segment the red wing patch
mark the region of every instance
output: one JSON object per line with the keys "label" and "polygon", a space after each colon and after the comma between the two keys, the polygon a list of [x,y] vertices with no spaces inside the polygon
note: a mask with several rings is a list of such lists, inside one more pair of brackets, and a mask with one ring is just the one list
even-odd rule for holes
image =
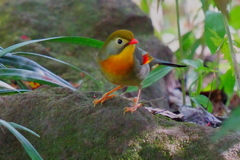
{"label": "red wing patch", "polygon": [[142,65],[150,63],[154,58],[149,54],[147,53],[143,55],[142,54],[143,62],[142,60]]}

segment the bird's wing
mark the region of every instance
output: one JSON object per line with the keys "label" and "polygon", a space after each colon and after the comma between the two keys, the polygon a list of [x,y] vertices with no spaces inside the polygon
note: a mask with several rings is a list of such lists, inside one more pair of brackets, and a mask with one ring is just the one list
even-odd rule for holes
{"label": "bird's wing", "polygon": [[139,61],[140,65],[148,64],[149,63],[154,59],[150,54],[143,50],[137,47],[136,46],[135,53],[134,54],[137,60]]}
{"label": "bird's wing", "polygon": [[148,53],[141,49],[137,47],[136,46],[134,53],[134,71],[136,75],[140,80],[144,80],[147,76],[150,71],[150,66],[147,64],[150,62],[147,56],[146,56]]}
{"label": "bird's wing", "polygon": [[157,64],[160,65],[162,65],[174,67],[186,67],[186,65],[181,65],[172,63],[158,59],[155,58],[150,55],[150,54],[143,50],[137,47],[136,47],[135,51],[135,55],[136,57],[139,61],[141,65],[148,64],[150,64],[151,67]]}
{"label": "bird's wing", "polygon": [[136,46],[134,53],[134,71],[137,75],[138,78],[143,80],[144,79],[145,79],[150,71],[150,68],[152,68],[152,66],[159,65],[163,65],[175,67],[186,67],[185,65],[181,65],[172,63],[165,61],[161,61],[163,60],[156,59],[149,54],[145,51],[137,47]]}

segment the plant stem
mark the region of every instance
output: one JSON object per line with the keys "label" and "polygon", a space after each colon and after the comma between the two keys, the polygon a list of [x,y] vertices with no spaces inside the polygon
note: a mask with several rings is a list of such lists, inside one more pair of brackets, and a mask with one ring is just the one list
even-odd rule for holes
{"label": "plant stem", "polygon": [[[176,7],[177,23],[178,34],[179,44],[179,48],[181,59],[182,61],[183,57],[183,53],[182,42],[181,38],[180,25],[179,9],[179,7],[178,0],[174,0],[176,1]],[[183,100],[183,105],[187,104],[186,103],[185,96],[186,98],[185,86],[184,75],[183,73],[181,79],[180,77],[181,83],[182,94]]]}
{"label": "plant stem", "polygon": [[230,54],[231,54],[232,62],[234,66],[235,76],[237,82],[238,90],[240,89],[240,70],[237,60],[236,55],[234,51],[232,37],[231,39],[231,34],[229,28],[227,19],[226,15],[223,15],[223,19],[225,27],[226,33],[228,38]]}

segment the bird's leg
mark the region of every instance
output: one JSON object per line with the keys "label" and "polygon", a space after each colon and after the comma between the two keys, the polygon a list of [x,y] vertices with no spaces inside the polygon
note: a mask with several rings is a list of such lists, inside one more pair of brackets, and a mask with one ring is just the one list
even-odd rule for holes
{"label": "bird's leg", "polygon": [[119,86],[110,91],[104,94],[102,98],[98,99],[93,101],[94,106],[99,103],[101,103],[101,104],[107,100],[108,99],[115,97],[117,95],[109,95],[119,89],[123,88],[125,86]]}
{"label": "bird's leg", "polygon": [[133,106],[131,107],[125,107],[124,109],[124,113],[127,112],[131,112],[131,113],[137,110],[137,108],[142,106],[141,102],[140,104],[138,103],[140,98],[141,90],[141,88],[138,89],[138,94],[136,99],[133,100],[135,101]]}

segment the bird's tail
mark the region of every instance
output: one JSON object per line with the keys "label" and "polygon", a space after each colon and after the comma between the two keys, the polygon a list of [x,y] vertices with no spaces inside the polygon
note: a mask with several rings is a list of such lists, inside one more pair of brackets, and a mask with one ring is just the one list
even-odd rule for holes
{"label": "bird's tail", "polygon": [[176,64],[161,60],[157,59],[154,58],[150,63],[151,66],[153,66],[157,64],[160,65],[162,65],[174,67],[186,67],[186,65],[184,65]]}

